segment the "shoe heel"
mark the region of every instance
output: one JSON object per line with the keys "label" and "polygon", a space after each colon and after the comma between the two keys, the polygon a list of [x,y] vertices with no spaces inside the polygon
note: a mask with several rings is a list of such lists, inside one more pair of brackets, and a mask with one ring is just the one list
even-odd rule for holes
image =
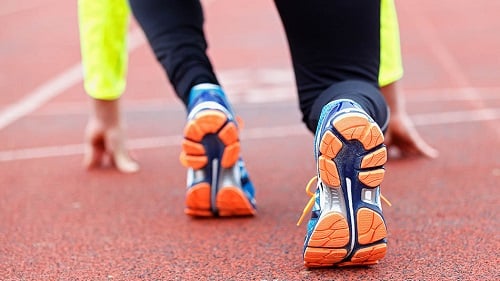
{"label": "shoe heel", "polygon": [[[204,170],[211,174],[215,171],[216,174],[222,169],[227,169],[235,166],[238,160],[240,152],[239,132],[235,122],[231,120],[220,110],[208,109],[199,112],[189,120],[184,129],[184,139],[182,143],[182,150],[179,158],[182,165],[195,171]],[[233,199],[225,199],[236,197],[227,195],[225,190],[221,195],[217,189],[219,178],[214,182],[201,182],[194,185],[189,188],[186,194],[186,206],[185,213],[194,216],[210,216],[217,215],[219,206],[217,205],[222,205],[224,214],[230,211],[224,211],[227,204],[220,204],[215,202],[233,202],[237,200]],[[218,167],[206,167],[209,165],[214,165]],[[212,198],[215,194],[218,193],[217,198]],[[222,195],[223,200],[218,199]],[[217,186],[210,186],[214,184]]]}
{"label": "shoe heel", "polygon": [[235,165],[239,157],[240,150],[239,133],[238,129],[234,121],[228,121],[227,116],[222,112],[218,110],[204,110],[195,115],[186,125],[184,129],[184,139],[182,143],[182,151],[180,157],[180,161],[185,167],[192,168],[196,170],[205,167],[210,161],[209,157],[214,151],[208,152],[203,144],[204,141],[211,137],[217,142],[221,143],[222,152],[220,156],[220,165],[224,168],[228,168]]}
{"label": "shoe heel", "polygon": [[350,239],[349,225],[343,214],[336,212],[329,212],[320,218],[309,240],[304,252],[304,264],[308,267],[320,267],[331,266],[344,260],[348,253],[347,249]]}
{"label": "shoe heel", "polygon": [[378,188],[384,177],[385,173],[383,166],[387,160],[387,151],[383,143],[385,138],[379,127],[364,113],[354,110],[335,117],[332,122],[325,127],[318,142],[318,173],[322,183],[320,191],[322,206],[322,212],[312,230],[304,251],[304,263],[307,267],[373,265],[385,256],[387,249],[386,239],[387,233],[385,222],[381,213],[380,204],[378,197]]}
{"label": "shoe heel", "polygon": [[361,113],[353,112],[345,114],[334,120],[332,125],[339,134],[348,141],[356,140],[361,144],[364,151],[361,155],[361,161],[358,168],[356,166],[358,184],[353,184],[351,188],[351,193],[357,193],[361,201],[368,202],[361,207],[353,207],[358,210],[353,210],[356,225],[351,228],[355,228],[356,238],[352,252],[349,256],[349,260],[338,264],[338,266],[367,265],[375,264],[386,255],[387,247],[386,241],[387,233],[386,225],[379,209],[375,209],[373,205],[379,205],[378,199],[374,199],[374,193],[379,191],[374,189],[379,186],[383,180],[385,173],[383,166],[387,160],[387,148],[383,146],[384,138],[383,134],[377,124],[369,120],[367,116]]}
{"label": "shoe heel", "polygon": [[243,192],[240,188],[233,186],[225,186],[218,191],[216,202],[217,208],[218,208],[219,216],[252,216],[256,214],[256,210],[252,206]]}

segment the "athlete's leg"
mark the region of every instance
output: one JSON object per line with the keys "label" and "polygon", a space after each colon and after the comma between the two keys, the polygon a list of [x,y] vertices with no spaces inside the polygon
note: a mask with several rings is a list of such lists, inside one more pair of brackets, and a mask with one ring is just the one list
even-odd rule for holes
{"label": "athlete's leg", "polygon": [[303,117],[309,129],[315,133],[314,150],[317,172],[317,183],[315,192],[307,191],[312,197],[306,208],[311,211],[311,218],[308,223],[303,253],[304,262],[307,267],[358,265],[368,265],[376,263],[385,256],[387,245],[386,239],[387,233],[381,207],[379,185],[383,179],[385,171],[383,166],[388,157],[381,128],[387,127],[388,110],[378,85],[380,46],[380,2],[371,0],[335,0],[318,3],[313,1],[275,0],[288,38]]}
{"label": "athlete's leg", "polygon": [[399,27],[396,9],[394,0],[381,0],[380,31],[380,61],[379,84],[382,87],[386,86],[399,80],[403,75],[403,69],[401,52],[400,41]]}
{"label": "athlete's leg", "polygon": [[383,98],[379,91],[378,78],[380,63],[380,1],[363,0],[347,1],[329,1],[319,4],[313,2],[276,0],[276,4],[282,20],[288,39],[299,95],[300,107],[303,114],[303,120],[310,130],[314,132],[323,106],[332,100],[349,97],[361,105],[380,126],[385,129],[388,117],[388,112]]}
{"label": "athlete's leg", "polygon": [[199,0],[130,0],[131,6],[135,16],[141,25],[158,60],[166,72],[179,97],[187,107],[188,113],[180,158],[181,162],[188,170],[186,200],[186,213],[193,216],[246,216],[255,214],[254,190],[240,155],[239,126],[234,112],[223,90],[219,85],[206,52],[207,45],[203,29],[203,12]]}
{"label": "athlete's leg", "polygon": [[438,156],[438,151],[432,147],[421,137],[411,119],[406,111],[404,97],[399,82],[403,75],[403,70],[398,21],[394,0],[381,0],[381,49],[379,83],[381,87],[381,91],[385,98],[391,111],[391,119],[385,137],[387,146],[396,148],[402,156],[424,156],[434,158]]}
{"label": "athlete's leg", "polygon": [[113,100],[118,98],[123,92],[125,88],[128,57],[126,47],[126,37],[129,18],[129,7],[126,0],[79,0],[78,5],[80,38],[82,61],[84,72],[84,84],[87,94],[96,99],[107,100]]}
{"label": "athlete's leg", "polygon": [[199,0],[129,0],[135,17],[141,25],[158,60],[166,72],[180,99],[187,105],[189,93],[193,86],[202,83],[218,84],[211,62],[206,54],[207,45],[203,29],[204,18],[202,8]]}

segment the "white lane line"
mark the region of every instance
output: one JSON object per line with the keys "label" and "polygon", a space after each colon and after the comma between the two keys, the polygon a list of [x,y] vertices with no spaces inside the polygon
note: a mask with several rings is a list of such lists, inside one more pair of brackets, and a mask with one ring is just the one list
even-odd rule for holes
{"label": "white lane line", "polygon": [[17,102],[6,107],[0,114],[0,130],[4,128],[24,116],[32,112],[51,99],[70,88],[72,86],[80,82],[82,78],[81,69],[81,64],[77,64],[50,80],[40,86],[23,98]]}
{"label": "white lane line", "polygon": [[[83,77],[82,70],[82,64],[78,63],[51,79],[47,81],[35,89],[20,100],[4,108],[0,113],[0,130],[8,126],[17,120],[31,113],[52,99],[66,91],[73,86],[81,82]],[[145,41],[141,30],[137,28],[131,31],[128,35],[128,51],[129,53],[141,46]]]}
{"label": "white lane line", "polygon": [[[228,91],[228,95],[233,105],[242,106],[250,106],[253,104],[275,104],[287,102],[296,102],[297,98],[294,91],[290,91],[291,87],[285,89],[281,86],[264,86],[260,87],[256,81],[254,87],[243,94],[236,94],[232,91]],[[433,89],[405,89],[404,93],[412,93],[405,98],[406,105],[414,105],[416,109],[419,105],[414,104],[431,103],[441,103],[471,101],[477,99],[466,94],[462,94],[462,88],[435,88]],[[175,111],[184,112],[185,109],[177,102],[164,98],[152,98],[148,99],[136,99],[130,100],[124,99],[123,108],[125,112],[142,112]],[[86,101],[76,102],[55,102],[48,106],[42,110],[36,111],[31,115],[40,116],[77,115],[89,114],[87,108],[84,104]],[[487,102],[500,100],[500,95],[498,95],[500,88],[495,87],[489,88],[476,88],[481,94],[480,98],[484,101]],[[225,71],[226,74],[231,71]]]}
{"label": "white lane line", "polygon": [[[28,160],[44,158],[49,158],[67,156],[78,155],[82,154],[84,148],[83,144],[70,144],[66,145],[19,149],[0,151],[0,162],[6,162],[20,160]],[[304,125],[295,125],[293,126],[288,126],[261,128],[246,129],[241,138],[247,140],[286,137],[309,134]],[[127,141],[127,147],[133,150],[157,148],[165,147],[180,146],[182,139],[181,135],[169,136],[132,139]]]}
{"label": "white lane line", "polygon": [[[0,151],[0,162],[6,162],[18,160],[28,160],[44,158],[49,158],[67,156],[79,155],[83,153],[84,149],[84,144],[67,144],[69,145],[51,146],[32,148],[18,149],[14,150]],[[157,137],[134,139],[127,141],[127,147],[131,149],[143,149],[179,145],[181,142],[181,136],[173,136],[169,137]]]}
{"label": "white lane line", "polygon": [[[439,64],[454,81],[454,84],[458,86],[462,89],[462,94],[470,96],[471,104],[477,109],[482,109],[487,108],[486,104],[480,97],[479,92],[472,87],[471,86],[470,80],[463,70],[459,62],[446,46],[438,32],[436,27],[428,18],[422,17],[416,17],[415,27],[417,27],[417,31],[423,39],[424,42],[432,42],[432,44],[427,44],[427,46]],[[491,130],[495,132],[497,136],[500,136],[500,128],[497,126],[490,125]],[[489,116],[484,116],[486,120]],[[414,10],[411,12],[419,12]]]}
{"label": "white lane line", "polygon": [[2,5],[0,8],[0,17],[13,15],[13,14],[40,7],[45,6],[47,5],[46,1],[28,1],[30,2],[22,1],[7,1],[6,3],[2,3]]}
{"label": "white lane line", "polygon": [[[414,89],[401,89],[405,95],[405,102],[410,103],[442,102],[457,101],[475,101],[480,100],[485,101],[496,100],[500,99],[499,91],[500,93],[500,87],[468,87],[462,88],[457,87],[453,88],[436,88]],[[469,93],[473,91],[479,94],[472,97]]]}
{"label": "white lane line", "polygon": [[[31,113],[55,97],[63,93],[71,87],[81,82],[83,78],[82,71],[82,66],[80,62],[55,77],[47,81],[28,94],[23,98],[17,102],[4,108],[4,109],[0,111],[0,130],[8,126],[17,120]],[[142,30],[139,28],[135,28],[129,32],[127,39],[128,39],[128,54],[142,45],[146,42]],[[23,9],[33,8],[39,4],[35,5],[23,5],[0,10],[0,15],[11,14]],[[204,5],[209,5],[217,0],[204,0]]]}
{"label": "white lane line", "polygon": [[[443,112],[437,113],[419,114],[411,116],[412,119],[417,126],[425,126],[460,123],[469,123],[496,120],[500,120],[500,108],[492,108],[479,110],[465,111]],[[60,157],[64,156],[81,155],[83,151],[83,144],[67,144],[69,145],[51,146],[0,151],[0,162],[8,162],[13,161]],[[306,129],[303,124],[295,125],[270,127],[247,128],[242,133],[242,140],[254,140],[278,138],[311,135]],[[179,146],[182,139],[180,135],[175,136],[166,136],[132,139],[128,140],[127,147],[132,150],[149,149],[167,147]]]}
{"label": "white lane line", "polygon": [[500,119],[500,108],[487,108],[483,109],[469,111],[461,111],[445,112],[433,113],[421,114],[415,115],[411,117],[415,125],[420,126],[434,125],[449,124],[464,123],[475,122],[488,121]]}

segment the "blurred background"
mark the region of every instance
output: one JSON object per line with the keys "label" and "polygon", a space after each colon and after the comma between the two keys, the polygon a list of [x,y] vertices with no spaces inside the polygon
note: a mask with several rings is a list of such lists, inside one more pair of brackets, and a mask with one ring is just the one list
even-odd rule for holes
{"label": "blurred background", "polygon": [[185,113],[134,20],[130,23],[128,84],[123,99],[129,146],[142,168],[138,174],[124,175],[110,169],[86,171],[82,168],[83,134],[89,110],[88,98],[83,90],[76,1],[50,0],[2,0],[0,7],[0,280],[360,280],[496,280],[500,278],[498,251],[500,247],[499,196],[495,190],[500,179],[500,36],[500,1],[424,0],[396,0],[405,74],[400,82],[410,116],[423,138],[440,152],[439,158],[391,159],[386,167],[388,172],[383,184],[383,192],[394,205],[384,209],[389,229],[389,252],[380,264],[371,268],[306,270],[301,257],[305,226],[296,227],[295,223],[308,199],[304,191],[305,184],[315,173],[312,137],[301,123],[289,55],[282,27],[272,1],[205,0],[205,25],[211,59],[237,111],[245,121],[242,152],[257,190],[259,213],[256,218],[227,220],[193,220],[183,214],[184,203],[185,171],[178,161],[180,136],[184,123]]}

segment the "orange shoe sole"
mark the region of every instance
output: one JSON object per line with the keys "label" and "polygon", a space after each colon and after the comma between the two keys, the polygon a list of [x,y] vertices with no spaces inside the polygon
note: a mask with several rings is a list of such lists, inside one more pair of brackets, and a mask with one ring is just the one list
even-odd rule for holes
{"label": "orange shoe sole", "polygon": [[[332,194],[341,194],[338,200],[342,201],[346,193],[357,194],[362,202],[363,198],[374,200],[375,190],[383,180],[385,172],[383,166],[387,160],[387,150],[383,145],[384,137],[378,126],[361,113],[351,112],[338,117],[333,122],[333,128],[338,134],[328,130],[323,133],[319,147],[318,168],[321,181],[333,190]],[[386,255],[387,247],[386,241],[387,231],[384,220],[377,207],[373,209],[371,205],[358,202],[344,202],[345,212],[333,210],[324,210],[319,219],[307,243],[304,253],[304,263],[306,267],[358,266],[375,264]],[[357,183],[346,185],[345,190],[340,186],[347,183],[342,178],[342,172],[349,163],[356,163],[354,169],[357,175],[352,181]],[[361,155],[353,156],[354,152],[364,151]],[[362,157],[359,161],[350,161],[355,157]]]}
{"label": "orange shoe sole", "polygon": [[[180,159],[183,166],[196,170],[200,170],[211,164],[205,148],[202,142],[207,138],[214,138],[221,146],[220,161],[218,169],[229,169],[236,165],[239,158],[240,152],[239,131],[235,121],[228,121],[227,116],[222,112],[218,110],[205,110],[200,112],[191,120],[186,125],[184,131],[184,137]],[[199,216],[203,217],[212,216],[245,216],[254,215],[255,211],[241,189],[230,185],[222,185],[216,193],[215,200],[212,200],[212,188],[209,182],[200,182],[189,188],[186,194],[186,206],[185,213],[192,216]]]}

